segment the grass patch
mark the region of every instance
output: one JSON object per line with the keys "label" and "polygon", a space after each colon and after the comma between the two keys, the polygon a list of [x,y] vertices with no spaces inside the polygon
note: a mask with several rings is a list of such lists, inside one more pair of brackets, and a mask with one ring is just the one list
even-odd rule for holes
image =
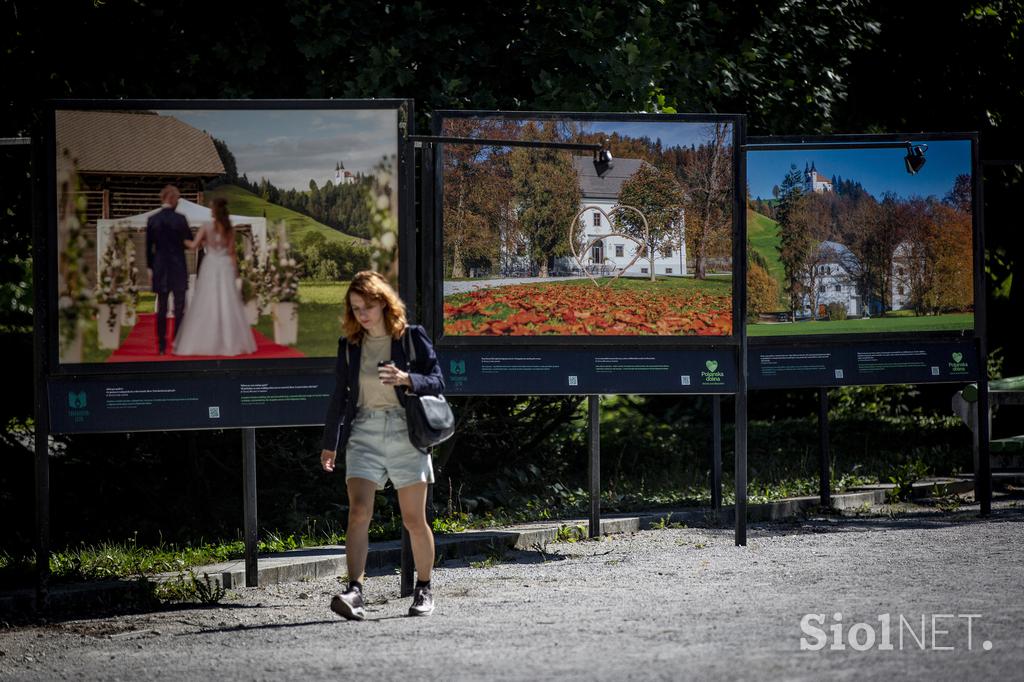
{"label": "grass patch", "polygon": [[[56,582],[76,582],[152,576],[162,573],[185,573],[196,567],[244,558],[245,546],[242,540],[214,543],[197,543],[192,545],[160,544],[153,546],[139,545],[134,539],[126,542],[108,542],[71,548],[51,553],[50,568],[52,579]],[[307,547],[345,544],[345,534],[330,524],[318,529],[316,522],[312,522],[299,534],[282,534],[270,533],[258,543],[258,553],[280,552]],[[30,584],[35,574],[35,556],[15,556],[0,552],[0,587]],[[371,539],[384,537],[391,539],[398,536],[398,530],[387,524],[375,524],[371,529]],[[202,590],[189,583],[186,587]]]}
{"label": "grass patch", "polygon": [[348,286],[348,282],[301,282],[299,286],[299,297],[301,303],[310,303],[336,305],[340,308],[343,304]]}
{"label": "grass patch", "polygon": [[748,336],[796,336],[826,334],[872,333],[914,332],[919,331],[959,331],[972,329],[974,325],[974,313],[962,313],[932,316],[917,316],[902,314],[907,311],[898,311],[900,314],[864,319],[854,319],[830,321],[815,321],[811,320],[793,323],[769,324],[748,324]]}
{"label": "grass patch", "polygon": [[363,244],[364,240],[341,232],[319,222],[310,217],[287,208],[273,204],[239,187],[232,185],[224,185],[206,193],[207,199],[223,198],[228,202],[229,212],[238,215],[262,216],[268,219],[268,232],[272,231],[274,223],[284,221],[290,243],[294,246],[307,234],[313,232],[319,233],[329,240],[349,244],[356,243]]}
{"label": "grass patch", "polygon": [[779,247],[781,243],[778,223],[759,213],[747,209],[747,233],[751,248],[758,252],[764,259],[768,266],[768,272],[773,279],[780,284],[779,293],[779,310],[785,310],[787,306],[782,284],[785,280],[785,271],[779,256]]}
{"label": "grass patch", "polygon": [[[298,342],[292,347],[309,357],[336,357],[338,340],[341,332],[340,309],[337,304],[305,303],[300,302],[298,309]],[[260,316],[259,323],[253,327],[270,340],[274,338],[272,315]]]}

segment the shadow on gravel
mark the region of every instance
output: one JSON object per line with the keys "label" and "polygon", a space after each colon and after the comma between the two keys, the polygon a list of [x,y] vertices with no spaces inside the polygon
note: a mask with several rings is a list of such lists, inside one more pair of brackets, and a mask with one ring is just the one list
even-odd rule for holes
{"label": "shadow on gravel", "polygon": [[[226,603],[213,605],[195,604],[123,604],[117,605],[106,604],[87,608],[77,608],[47,611],[42,613],[18,613],[5,616],[4,623],[10,627],[51,626],[64,628],[71,632],[99,636],[105,635],[111,626],[104,620],[116,617],[160,613],[191,612],[224,609],[262,609],[262,606]],[[4,628],[0,624],[0,632]]]}
{"label": "shadow on gravel", "polygon": [[[342,623],[349,622],[339,617],[334,618],[315,620],[291,623],[281,623],[254,625],[235,624],[237,625],[209,628],[203,628],[193,632],[176,633],[175,636],[186,637],[201,635],[244,632],[248,631],[277,630],[315,626],[336,623]],[[366,618],[367,622],[372,618]]]}
{"label": "shadow on gravel", "polygon": [[487,553],[454,558],[445,559],[441,566],[445,568],[486,568],[497,565],[506,564],[536,565],[561,562],[570,558],[563,555],[549,551],[545,548],[537,548],[526,550],[514,550],[501,547],[497,547]]}
{"label": "shadow on gravel", "polygon": [[[954,512],[940,512],[924,510],[894,510],[891,514],[858,517],[840,516],[815,516],[751,524],[748,528],[751,533],[761,536],[788,535],[795,533],[807,533],[868,532],[878,530],[929,530],[968,525],[985,525],[1009,523],[1024,523],[1024,508],[1015,507],[993,509],[989,517],[981,517],[977,509]],[[732,528],[719,528],[726,531],[732,532]]]}

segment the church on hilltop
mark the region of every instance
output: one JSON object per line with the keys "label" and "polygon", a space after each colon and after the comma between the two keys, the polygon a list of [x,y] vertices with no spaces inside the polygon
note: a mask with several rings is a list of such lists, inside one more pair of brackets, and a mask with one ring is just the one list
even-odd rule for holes
{"label": "church on hilltop", "polygon": [[346,184],[355,184],[358,180],[357,175],[345,169],[342,162],[338,161],[336,165],[334,181],[335,186]]}
{"label": "church on hilltop", "polygon": [[827,178],[816,170],[813,160],[810,165],[805,164],[803,191],[808,193],[813,192],[830,192],[834,191],[833,185],[832,181]]}

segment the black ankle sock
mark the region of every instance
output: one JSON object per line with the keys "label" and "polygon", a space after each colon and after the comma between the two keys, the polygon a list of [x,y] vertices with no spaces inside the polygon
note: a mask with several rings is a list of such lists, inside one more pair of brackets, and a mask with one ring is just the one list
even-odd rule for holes
{"label": "black ankle sock", "polygon": [[424,581],[417,579],[415,586],[417,588],[424,588],[431,589],[431,584],[430,580]]}
{"label": "black ankle sock", "polygon": [[363,587],[362,583],[358,581],[350,581],[349,585],[349,589],[354,589],[360,592],[362,591]]}

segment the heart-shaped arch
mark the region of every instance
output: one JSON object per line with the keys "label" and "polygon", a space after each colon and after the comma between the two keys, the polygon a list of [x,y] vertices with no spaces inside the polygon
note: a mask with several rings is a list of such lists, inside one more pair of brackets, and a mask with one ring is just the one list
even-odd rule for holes
{"label": "heart-shaped arch", "polygon": [[[586,254],[596,243],[612,237],[624,238],[637,246],[636,252],[631,261],[603,285],[589,272],[581,254],[576,251],[576,231],[580,218],[589,211],[595,211],[604,216],[609,225],[613,225],[612,216],[616,213],[627,210],[635,212],[640,218],[643,224],[643,230],[645,242],[649,242],[650,234],[648,222],[643,213],[637,208],[627,205],[617,205],[609,212],[604,211],[601,207],[594,205],[586,205],[578,212],[570,223],[569,232],[569,240],[570,250],[581,271],[586,273],[594,284],[599,287],[611,284],[636,263],[643,255],[648,245],[627,234],[615,232],[595,237],[584,243],[582,250],[582,254]],[[616,263],[606,256],[600,265],[607,263]]]}

